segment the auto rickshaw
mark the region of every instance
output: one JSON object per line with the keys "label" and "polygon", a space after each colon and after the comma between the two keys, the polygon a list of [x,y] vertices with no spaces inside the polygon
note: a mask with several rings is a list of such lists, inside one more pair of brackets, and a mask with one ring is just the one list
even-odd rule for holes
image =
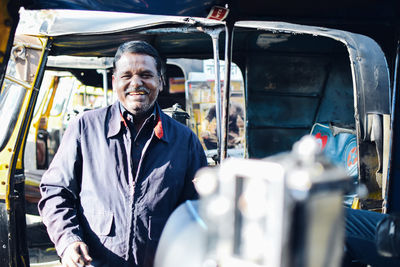
{"label": "auto rickshaw", "polygon": [[[394,1],[354,1],[350,3],[343,1],[317,4],[312,1],[292,1],[276,2],[231,0],[173,2],[165,1],[122,1],[115,3],[76,1],[38,1],[2,1],[1,15],[4,22],[1,26],[6,34],[1,38],[0,76],[3,80],[0,101],[0,199],[1,214],[0,263],[5,266],[28,266],[31,261],[28,247],[39,246],[27,235],[26,210],[26,170],[24,162],[29,127],[34,117],[34,112],[44,74],[52,57],[70,56],[106,58],[112,57],[118,45],[127,40],[138,39],[147,41],[154,45],[166,59],[215,59],[215,97],[218,144],[216,162],[221,164],[228,156],[228,118],[231,95],[231,63],[235,63],[243,74],[244,88],[244,158],[262,158],[290,150],[295,142],[305,135],[314,135],[332,162],[343,166],[359,185],[365,185],[369,193],[365,195],[355,191],[351,201],[354,208],[371,209],[386,212],[399,211],[397,171],[397,103],[399,40],[399,4]],[[189,92],[185,91],[178,96],[186,112],[191,107],[184,107]],[[221,79],[220,62],[224,58],[225,73]],[[15,31],[24,38],[23,42],[13,38]],[[184,67],[181,73],[173,77],[185,77]],[[109,74],[98,74],[106,81]],[[91,75],[83,71],[82,79]],[[27,17],[38,23],[27,23]]]}

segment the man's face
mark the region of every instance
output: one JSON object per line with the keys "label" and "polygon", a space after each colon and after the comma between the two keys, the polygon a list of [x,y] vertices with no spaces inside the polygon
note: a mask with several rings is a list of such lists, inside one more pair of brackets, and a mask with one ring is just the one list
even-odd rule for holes
{"label": "man's face", "polygon": [[159,92],[162,90],[162,85],[161,78],[156,69],[156,62],[154,58],[148,55],[127,52],[127,53],[122,54],[121,58],[116,62],[115,71],[112,77],[112,82],[113,88],[116,92],[119,100],[126,109],[134,115],[140,115],[148,111],[152,107],[156,100]]}

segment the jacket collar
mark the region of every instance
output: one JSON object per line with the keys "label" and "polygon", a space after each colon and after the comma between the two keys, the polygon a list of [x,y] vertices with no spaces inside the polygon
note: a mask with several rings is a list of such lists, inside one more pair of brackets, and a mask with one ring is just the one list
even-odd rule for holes
{"label": "jacket collar", "polygon": [[[127,125],[121,113],[119,106],[119,101],[117,101],[112,105],[110,107],[110,117],[108,125],[109,125],[107,133],[107,139],[115,136],[121,131],[122,125]],[[157,138],[166,142],[168,142],[168,137],[165,126],[166,126],[165,116],[167,116],[160,108],[157,102],[155,103],[156,113],[156,121],[154,129],[154,133]]]}

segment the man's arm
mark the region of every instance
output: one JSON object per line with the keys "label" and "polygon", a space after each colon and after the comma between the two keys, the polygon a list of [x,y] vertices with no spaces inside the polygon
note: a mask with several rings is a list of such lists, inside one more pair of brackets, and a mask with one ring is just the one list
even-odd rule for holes
{"label": "man's arm", "polygon": [[[73,244],[77,244],[82,241],[82,236],[77,215],[77,206],[80,189],[80,185],[82,164],[82,159],[80,149],[79,121],[74,119],[70,124],[64,135],[60,146],[49,168],[43,176],[40,185],[41,199],[38,205],[39,211],[45,225],[46,225],[49,236],[55,245],[57,252],[60,256],[64,256],[65,252],[70,256],[74,256]],[[83,247],[80,251],[86,251]],[[87,254],[86,260],[90,257]]]}

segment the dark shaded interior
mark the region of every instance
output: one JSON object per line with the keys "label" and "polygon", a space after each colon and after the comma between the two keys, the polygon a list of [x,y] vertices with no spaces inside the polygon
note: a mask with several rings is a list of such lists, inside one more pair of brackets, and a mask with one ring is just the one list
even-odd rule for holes
{"label": "dark shaded interior", "polygon": [[294,142],[310,132],[314,123],[330,123],[353,129],[355,128],[354,115],[354,103],[352,82],[349,57],[344,45],[331,39],[309,35],[279,35],[261,31],[252,30],[240,33],[234,36],[244,35],[242,40],[246,40],[241,51],[234,56],[246,75],[246,83],[247,141],[249,157],[261,158],[291,149]]}

